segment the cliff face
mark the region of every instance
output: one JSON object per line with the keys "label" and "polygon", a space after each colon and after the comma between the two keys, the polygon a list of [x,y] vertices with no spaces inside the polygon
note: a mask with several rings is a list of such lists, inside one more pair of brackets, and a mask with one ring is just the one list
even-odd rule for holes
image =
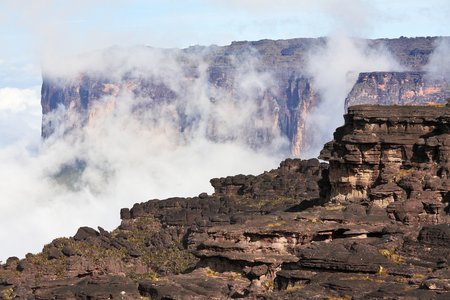
{"label": "cliff face", "polygon": [[[163,57],[175,65],[166,70],[164,64],[158,63],[154,70],[148,74],[138,66],[134,66],[118,75],[110,76],[105,71],[100,74],[87,72],[70,77],[57,78],[44,75],[41,101],[43,114],[42,137],[49,137],[61,125],[46,118],[59,107],[67,109],[67,116],[77,114],[77,118],[67,117],[64,124],[68,129],[79,126],[85,126],[94,121],[101,114],[103,109],[113,109],[125,94],[134,101],[132,111],[136,114],[159,110],[158,106],[174,107],[171,119],[173,126],[183,132],[199,127],[199,123],[208,118],[204,135],[211,140],[225,140],[234,138],[233,133],[222,134],[221,122],[216,115],[207,113],[221,109],[226,103],[239,106],[239,103],[256,107],[249,115],[244,110],[242,118],[248,118],[246,142],[255,148],[271,141],[280,134],[290,140],[292,153],[299,155],[302,144],[302,136],[306,114],[312,107],[316,106],[319,99],[312,86],[311,80],[301,73],[303,62],[298,60],[309,48],[324,42],[316,39],[301,39],[290,41],[267,41],[234,43],[227,47],[191,48],[176,51]],[[208,99],[207,103],[197,100],[200,96]],[[207,112],[201,110],[200,106],[209,107]]]}
{"label": "cliff face", "polygon": [[450,109],[446,106],[421,107],[407,106],[355,106],[349,108],[348,113],[345,117],[345,125],[336,130],[333,141],[325,145],[319,157],[330,162],[331,202],[367,202],[370,209],[386,209],[394,220],[410,223],[439,223],[442,216],[446,216],[444,209],[448,203],[450,180],[449,176],[450,166]]}
{"label": "cliff face", "polygon": [[330,161],[329,165],[315,160],[286,159],[278,168],[256,176],[237,175],[210,180],[216,192],[212,196],[202,192],[198,197],[147,201],[121,210],[121,225],[112,232],[82,226],[73,237],[56,239],[44,247],[42,253],[27,255],[26,259],[10,258],[0,269],[0,292],[5,300],[14,298],[43,299],[75,298],[104,299],[108,298],[131,299],[146,297],[153,299],[309,299],[313,298],[376,299],[448,299],[450,295],[450,219],[449,202],[450,108],[422,106],[350,106],[344,125],[336,130],[335,139],[324,147],[321,157]]}
{"label": "cliff face", "polygon": [[[258,107],[264,108],[264,112],[255,114],[247,126],[251,131],[247,140],[250,146],[257,147],[272,140],[279,134],[287,138],[290,144],[291,155],[299,156],[307,143],[309,133],[305,132],[305,120],[308,114],[320,101],[320,96],[312,81],[304,72],[308,53],[313,49],[325,45],[326,39],[263,40],[255,42],[235,42],[228,46],[194,47],[170,52],[180,71],[169,76],[170,80],[161,80],[155,72],[146,70],[129,70],[118,76],[110,76],[114,71],[99,73],[90,72],[57,78],[45,74],[42,89],[42,103],[43,117],[42,134],[44,138],[49,136],[61,125],[54,121],[50,122],[46,117],[60,105],[81,115],[81,121],[68,117],[68,128],[85,125],[101,114],[101,100],[107,98],[110,109],[121,94],[129,93],[140,100],[135,111],[152,110],[159,104],[191,101],[189,93],[192,86],[201,82],[207,86],[206,93],[212,106],[217,106],[224,101],[243,101],[240,97],[244,92],[239,86],[245,78],[257,76],[258,86],[249,98]],[[401,38],[392,39],[368,40],[369,47],[379,47],[387,49],[400,64],[411,70],[418,70],[425,65],[434,47],[435,38]],[[380,95],[381,84],[373,85],[370,81],[360,77],[361,83],[355,87],[352,98],[347,101],[349,105],[367,101],[363,99],[382,101],[386,104],[403,103],[396,99],[380,100],[373,95]],[[173,113],[175,125],[181,131],[197,126],[198,113],[194,113],[183,104],[178,106]],[[215,116],[211,115],[206,136],[212,140],[233,138],[230,134],[220,137],[220,122],[214,123]],[[395,87],[386,87],[388,91],[395,89],[401,90],[406,81],[391,80]],[[250,65],[251,74],[246,74],[249,60],[254,60]],[[405,94],[411,102],[416,101]],[[266,124],[261,128],[257,127],[262,123]],[[386,94],[394,95],[394,91]],[[268,75],[270,80],[264,80]],[[432,100],[431,94],[427,99]],[[206,64],[206,71],[202,71]],[[425,87],[424,93],[428,92]]]}
{"label": "cliff face", "polygon": [[425,72],[374,72],[372,73],[361,73],[357,81],[346,99],[345,103],[346,107],[362,104],[397,105],[414,105],[441,104],[445,104],[450,96],[450,85],[448,81],[443,78],[429,78]]}

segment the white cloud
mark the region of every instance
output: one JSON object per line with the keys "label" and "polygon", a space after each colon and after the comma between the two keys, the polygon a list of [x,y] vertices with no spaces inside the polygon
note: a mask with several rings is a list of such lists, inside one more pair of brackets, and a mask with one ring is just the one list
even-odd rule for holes
{"label": "white cloud", "polygon": [[30,89],[6,88],[0,88],[0,111],[9,111],[15,113],[31,109],[36,108],[40,109],[40,103],[39,90],[38,88]]}
{"label": "white cloud", "polygon": [[[148,34],[135,35],[135,27],[114,27],[117,21],[107,17],[115,12],[120,21],[131,19],[130,15],[117,13],[121,8],[144,3],[151,8],[154,2],[144,1],[85,1],[33,1],[19,0],[0,3],[2,20],[10,20],[2,26],[12,32],[12,40],[2,40],[2,45],[21,37],[27,46],[15,43],[12,52],[26,51],[40,57],[47,74],[54,76],[72,76],[81,71],[98,72],[119,80],[124,72],[131,71],[157,77],[183,96],[176,104],[162,106],[157,110],[132,117],[129,113],[134,101],[140,101],[123,92],[116,100],[120,100],[114,111],[99,110],[100,116],[82,131],[75,130],[64,138],[40,143],[39,90],[0,89],[0,190],[2,194],[0,205],[0,260],[9,255],[22,255],[29,251],[39,251],[42,244],[57,236],[74,234],[77,227],[100,225],[110,229],[118,224],[118,208],[129,206],[136,202],[177,195],[194,195],[205,190],[211,192],[208,180],[213,177],[241,173],[257,173],[276,166],[283,157],[284,140],[274,130],[270,112],[272,108],[267,99],[256,105],[253,99],[260,99],[260,91],[271,84],[270,74],[260,74],[253,69],[251,61],[239,71],[235,89],[240,98],[236,101],[219,89],[211,90],[206,87],[204,68],[197,78],[190,81],[180,80],[181,69],[173,58],[157,51],[149,52],[144,48],[136,48],[130,52],[120,48],[113,48],[106,54],[102,51],[74,60],[68,58],[73,54],[116,44],[129,44],[137,41],[141,44],[150,44],[156,40],[170,46],[182,40],[190,44],[200,43],[190,37],[200,37],[203,31],[195,29],[208,27],[211,36],[223,42],[243,37],[233,29],[248,26],[245,32],[253,39],[256,26],[264,38],[283,38],[286,24],[299,19],[290,30],[299,36],[306,33],[325,34],[333,29],[356,35],[389,26],[385,32],[392,32],[394,28],[380,16],[381,8],[388,1],[333,1],[262,0],[192,1],[226,9],[205,9],[206,19],[193,17],[184,19],[184,26],[174,25],[173,20],[179,20],[178,15],[162,16],[166,23],[150,18],[144,22],[143,28],[154,31],[158,38]],[[359,71],[387,70],[398,67],[382,50],[374,51],[354,40],[342,36],[331,38],[324,47],[311,54],[308,71],[324,101],[308,118],[308,126],[316,139],[312,140],[309,155],[317,155],[324,142],[330,140],[332,131],[342,122],[343,102]],[[2,56],[0,75],[4,78],[15,78],[35,72],[37,67],[24,68],[14,71],[9,59]],[[257,130],[274,134],[274,142],[256,151],[249,146]],[[178,105],[184,108],[195,124],[180,135],[175,111]],[[76,163],[77,159],[86,163],[85,171],[66,173],[56,184],[54,176],[64,167]],[[416,22],[407,9],[403,9],[402,23]],[[203,20],[201,24],[191,27],[190,20]],[[405,6],[417,6],[418,1],[408,1]],[[274,36],[271,28],[277,28],[280,35]],[[0,87],[12,83],[1,79]],[[214,131],[219,138],[212,140],[210,133]],[[63,119],[70,116],[64,114],[53,117]],[[160,24],[171,24],[170,31]],[[77,116],[71,116],[73,123],[78,121]],[[87,20],[80,24],[73,20]],[[211,96],[216,99],[215,104],[210,101]],[[255,25],[246,25],[249,19]]]}
{"label": "white cloud", "polygon": [[325,142],[332,140],[332,134],[337,127],[343,124],[344,103],[346,97],[355,83],[360,72],[383,71],[400,71],[403,69],[385,49],[379,48],[369,48],[365,40],[353,39],[341,34],[336,34],[327,39],[326,45],[320,48],[311,50],[308,60],[307,73],[313,78],[313,88],[321,95],[321,102],[307,116],[306,130],[308,134],[309,144],[303,157],[317,157]]}
{"label": "white cloud", "polygon": [[[9,129],[13,136],[8,143],[0,144],[0,190],[2,194],[0,205],[0,240],[5,242],[0,249],[0,260],[12,255],[23,256],[27,251],[38,252],[44,244],[59,236],[73,235],[79,226],[101,226],[112,230],[119,222],[119,209],[153,198],[162,198],[172,196],[194,196],[204,191],[213,192],[208,179],[240,173],[257,173],[276,167],[285,154],[285,140],[280,136],[271,111],[271,102],[260,95],[273,84],[270,74],[257,72],[254,68],[257,59],[251,56],[235,62],[237,73],[231,94],[208,84],[207,65],[199,59],[197,76],[184,78],[183,70],[174,55],[147,48],[127,49],[117,48],[101,59],[81,58],[79,67],[102,76],[122,88],[118,96],[101,99],[98,107],[93,106],[90,111],[95,114],[84,128],[71,127],[83,121],[77,114],[59,110],[46,117],[61,123],[58,129],[73,128],[67,135],[56,134],[41,144],[39,137],[40,117],[32,119],[34,124],[19,122],[19,114],[35,114],[38,91],[5,89],[0,92],[8,95],[0,111],[0,123],[10,120]],[[136,106],[151,104],[152,99],[138,97],[124,88],[128,83],[120,80],[124,74],[146,78],[152,78],[170,87],[179,96],[173,101],[159,104],[152,109],[136,112]],[[256,137],[260,131],[272,135],[271,142],[258,144]],[[185,111],[186,120],[190,120],[181,133],[178,113],[180,109]],[[53,75],[69,75],[52,64]],[[5,132],[1,132],[0,141],[5,141]],[[71,75],[83,69],[72,69]]]}
{"label": "white cloud", "polygon": [[30,89],[4,88],[0,88],[0,148],[10,145],[24,139],[39,140],[40,131],[41,111],[40,103],[39,88],[36,88]]}
{"label": "white cloud", "polygon": [[430,78],[444,78],[450,80],[450,38],[442,38],[437,40],[436,41],[435,48],[429,59],[428,64],[424,68]]}

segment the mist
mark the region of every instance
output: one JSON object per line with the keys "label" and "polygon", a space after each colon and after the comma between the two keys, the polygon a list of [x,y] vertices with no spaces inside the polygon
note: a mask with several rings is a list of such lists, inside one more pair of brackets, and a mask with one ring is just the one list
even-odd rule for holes
{"label": "mist", "polygon": [[[0,250],[0,258],[38,251],[53,238],[73,235],[80,226],[102,227],[110,231],[119,224],[118,210],[149,199],[179,196],[191,197],[203,192],[213,193],[208,179],[235,174],[257,174],[276,167],[281,160],[289,156],[289,143],[279,130],[273,100],[264,96],[276,85],[271,73],[257,70],[259,55],[250,49],[238,57],[230,57],[230,63],[233,70],[229,90],[211,84],[208,75],[207,49],[188,55],[181,50],[164,50],[141,46],[137,47],[112,47],[105,50],[80,54],[63,63],[57,59],[45,61],[42,68],[46,80],[62,87],[77,85],[80,76],[87,75],[101,80],[113,92],[91,102],[87,112],[61,106],[43,117],[44,127],[52,124],[55,130],[49,138],[40,141],[39,96],[37,89],[23,90],[5,90],[1,94],[21,101],[2,101],[1,109],[35,117],[21,123],[17,118],[3,120],[11,138],[3,140],[0,153],[4,166],[0,172],[0,188],[2,195],[0,218],[2,227],[9,229],[0,231],[0,239],[9,241]],[[334,129],[342,124],[345,98],[361,71],[402,69],[384,49],[369,49],[364,41],[336,34],[328,39],[323,47],[312,49],[307,58],[306,74],[312,78],[313,86],[320,95],[322,101],[307,117],[306,131],[310,139],[304,158],[317,157],[324,143],[331,139]],[[175,96],[162,100],[140,92],[136,82],[153,82],[167,87]]]}
{"label": "mist", "polygon": [[[15,112],[12,119],[2,118],[3,136],[13,135],[8,139],[1,138],[0,157],[2,164],[0,175],[0,188],[3,197],[0,203],[1,241],[0,258],[4,261],[9,255],[22,256],[26,253],[40,251],[43,245],[56,237],[73,235],[79,226],[101,226],[110,231],[119,224],[119,209],[151,199],[178,196],[195,196],[202,192],[214,192],[209,183],[210,178],[242,173],[258,174],[265,170],[275,168],[288,153],[288,142],[279,134],[270,101],[265,101],[262,93],[273,85],[271,74],[258,72],[254,68],[258,58],[253,54],[235,61],[234,86],[232,95],[208,83],[207,64],[198,56],[193,59],[197,67],[194,74],[183,75],[186,71],[179,62],[179,53],[142,47],[116,47],[109,50],[76,57],[73,64],[67,63],[63,69],[56,63],[44,65],[44,75],[63,85],[69,85],[76,74],[88,74],[108,80],[119,92],[103,97],[92,104],[88,114],[60,107],[43,118],[44,125],[51,122],[57,129],[48,139],[40,140],[40,110],[38,90],[0,90],[1,101],[0,112]],[[178,96],[170,101],[154,104],[155,99],[138,95],[127,87],[126,77],[152,80],[169,87]],[[179,110],[188,121],[180,131]],[[260,142],[256,137],[263,131],[271,138]],[[21,123],[21,115],[29,121]]]}
{"label": "mist", "polygon": [[[13,26],[21,29],[12,32],[12,41],[17,35],[23,39],[18,47],[0,49],[0,86],[14,86],[22,88],[0,88],[0,195],[0,261],[12,255],[22,257],[28,252],[40,251],[43,245],[56,237],[73,235],[80,226],[103,227],[109,231],[119,224],[119,209],[150,199],[177,196],[195,196],[202,192],[213,193],[208,179],[235,174],[257,174],[276,167],[280,161],[290,155],[288,142],[280,134],[273,111],[276,107],[265,95],[275,84],[270,72],[258,72],[258,54],[249,52],[246,56],[232,60],[235,69],[232,93],[211,85],[207,77],[208,62],[202,59],[203,52],[194,57],[195,75],[186,76],[186,66],[180,63],[179,50],[159,50],[146,47],[131,47],[135,44],[172,47],[185,46],[203,42],[225,44],[248,37],[277,38],[267,33],[276,26],[281,33],[279,37],[327,34],[330,28],[346,34],[332,34],[324,46],[310,51],[306,69],[298,72],[312,77],[313,87],[320,95],[322,101],[308,116],[306,127],[309,134],[308,147],[302,157],[316,157],[324,143],[332,139],[332,132],[343,123],[344,102],[360,71],[402,70],[385,49],[371,49],[364,41],[347,37],[371,34],[374,24],[382,26],[384,20],[369,1],[319,1],[202,1],[186,1],[185,5],[204,3],[207,17],[203,18],[200,27],[205,33],[189,23],[202,17],[194,12],[168,8],[178,14],[158,24],[158,16],[151,15],[154,6],[143,1],[93,1],[19,0],[2,3],[0,23],[6,28]],[[43,124],[57,124],[55,133],[47,139],[41,140],[41,111],[39,90],[40,68],[45,76],[64,86],[82,74],[106,79],[118,92],[97,100],[86,114],[61,107],[44,117]],[[164,84],[177,95],[174,99],[154,106],[154,98],[141,96],[126,84],[124,74],[136,79],[143,78]],[[430,67],[448,61],[448,45],[442,45],[430,62]],[[136,3],[146,3],[143,15],[127,10]],[[116,19],[130,21],[131,27],[117,29]],[[223,9],[234,18],[220,17]],[[246,24],[249,17],[262,23]],[[180,120],[179,109],[186,119]],[[287,35],[286,24],[292,25]],[[414,19],[405,13],[404,19]]]}
{"label": "mist", "polygon": [[325,45],[316,49],[312,49],[309,54],[306,73],[312,78],[313,86],[320,96],[321,101],[307,116],[305,128],[308,141],[302,157],[317,157],[325,143],[333,139],[333,131],[344,123],[343,115],[345,112],[345,99],[352,88],[361,72],[388,71],[402,71],[404,69],[392,56],[386,49],[380,48],[372,48],[367,45],[367,40],[352,38],[347,35],[340,33],[336,33],[328,38]]}
{"label": "mist", "polygon": [[432,54],[431,54],[428,62],[424,69],[427,73],[428,78],[432,80],[437,79],[443,79],[450,80],[450,39],[446,38],[441,38],[436,40],[435,44],[435,48]]}

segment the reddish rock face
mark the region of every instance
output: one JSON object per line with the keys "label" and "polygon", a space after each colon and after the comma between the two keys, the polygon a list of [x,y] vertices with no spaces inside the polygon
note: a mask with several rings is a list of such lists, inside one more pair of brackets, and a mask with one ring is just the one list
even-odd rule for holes
{"label": "reddish rock face", "polygon": [[[254,42],[235,42],[228,46],[194,47],[168,52],[164,60],[177,65],[174,72],[170,73],[170,66],[160,66],[150,70],[131,69],[117,76],[117,70],[111,70],[102,75],[95,71],[57,78],[44,74],[41,99],[43,115],[42,136],[49,137],[60,124],[56,121],[50,122],[46,116],[61,106],[67,109],[66,128],[85,126],[93,122],[106,112],[114,109],[120,96],[125,93],[138,99],[133,110],[136,113],[153,110],[155,106],[173,103],[192,93],[191,87],[201,84],[205,89],[205,94],[213,106],[224,101],[242,101],[242,95],[246,92],[238,87],[243,77],[256,76],[258,83],[250,98],[253,104],[258,107],[258,112],[248,124],[250,146],[257,148],[281,135],[289,141],[291,154],[297,157],[301,156],[308,145],[314,132],[306,132],[305,124],[307,116],[320,102],[320,94],[311,79],[305,72],[308,53],[314,49],[325,45],[326,39],[265,40]],[[416,82],[417,73],[384,73],[380,75],[363,73],[348,100],[348,105],[369,103],[390,105],[429,101],[433,101],[431,96],[441,94],[441,84]],[[425,65],[434,48],[435,38],[401,38],[391,39],[368,40],[369,47],[382,47],[388,50],[401,65],[408,69],[418,71]],[[185,102],[193,100],[187,98],[173,112],[174,126],[183,132],[196,126],[196,116],[185,107]],[[220,136],[220,121],[216,122],[217,116],[212,115],[208,125],[207,138],[213,140],[233,138],[229,135]],[[119,68],[126,63],[119,60],[111,63]],[[246,66],[250,60],[254,60],[250,66]],[[79,114],[78,118],[74,118],[73,113]],[[262,124],[264,128],[257,128]]]}
{"label": "reddish rock face", "polygon": [[374,72],[370,73],[361,73],[357,81],[346,99],[345,107],[364,104],[378,105],[422,105],[445,104],[450,96],[450,84],[445,78],[434,78],[428,75],[424,72]]}

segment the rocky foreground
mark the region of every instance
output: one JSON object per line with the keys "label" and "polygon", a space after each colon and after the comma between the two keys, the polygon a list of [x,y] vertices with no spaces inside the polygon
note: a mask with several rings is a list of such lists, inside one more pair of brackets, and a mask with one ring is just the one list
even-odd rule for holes
{"label": "rocky foreground", "polygon": [[121,211],[121,225],[112,232],[83,227],[71,238],[59,238],[45,246],[41,253],[27,255],[26,259],[10,258],[0,269],[0,295],[5,299],[234,299],[450,299],[450,269],[448,263],[450,256],[450,108],[443,106],[350,106],[344,125],[336,130],[333,141],[325,145],[320,158],[328,161],[288,159],[282,162],[279,168],[256,176],[240,175],[210,180],[216,192],[212,195],[201,194],[197,197],[151,200]]}

